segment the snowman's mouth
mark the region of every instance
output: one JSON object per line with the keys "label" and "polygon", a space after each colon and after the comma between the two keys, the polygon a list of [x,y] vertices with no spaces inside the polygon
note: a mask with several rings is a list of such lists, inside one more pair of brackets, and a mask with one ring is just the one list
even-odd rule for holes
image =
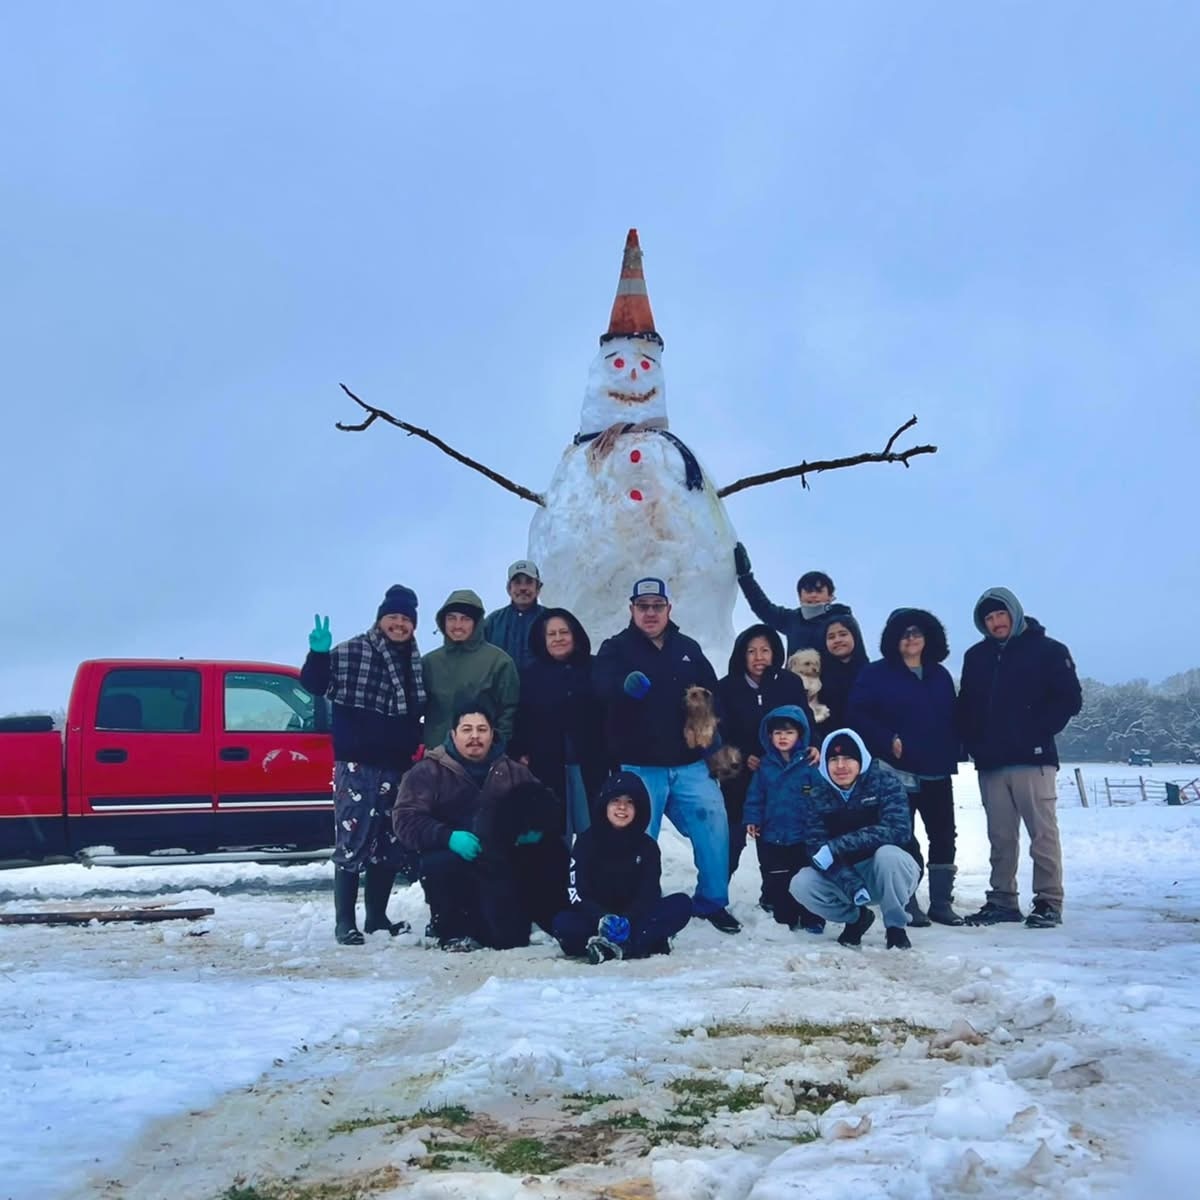
{"label": "snowman's mouth", "polygon": [[650,400],[657,395],[657,387],[652,387],[648,392],[642,393],[633,393],[614,391],[610,390],[608,394],[611,398],[619,402],[635,404],[644,403]]}

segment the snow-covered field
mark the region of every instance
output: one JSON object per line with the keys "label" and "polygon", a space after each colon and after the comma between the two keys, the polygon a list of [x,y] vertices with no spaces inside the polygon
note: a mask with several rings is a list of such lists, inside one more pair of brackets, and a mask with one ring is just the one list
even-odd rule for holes
{"label": "snow-covered field", "polygon": [[[1079,807],[1064,791],[1061,815],[1067,870],[1066,924],[1059,930],[933,928],[914,932],[912,953],[885,952],[877,924],[860,953],[777,927],[753,905],[757,884],[751,860],[734,879],[734,907],[747,929],[734,939],[693,922],[669,958],[594,968],[564,961],[550,942],[514,952],[451,956],[376,934],[360,949],[333,944],[329,866],[128,869],[57,867],[0,874],[0,911],[164,901],[216,908],[206,923],[0,929],[1,1195],[21,1200],[73,1197],[218,1200],[234,1183],[339,1180],[383,1196],[496,1198],[600,1196],[741,1200],[991,1197],[1185,1196],[1193,1193],[1200,1125],[1200,806]],[[986,883],[987,845],[971,771],[959,779],[960,910],[978,906]],[[688,847],[664,833],[668,888],[691,884]],[[418,888],[396,895],[391,913],[425,925]],[[1102,764],[1087,771],[1129,778],[1138,770]],[[539,1153],[570,1164],[538,1175]]]}

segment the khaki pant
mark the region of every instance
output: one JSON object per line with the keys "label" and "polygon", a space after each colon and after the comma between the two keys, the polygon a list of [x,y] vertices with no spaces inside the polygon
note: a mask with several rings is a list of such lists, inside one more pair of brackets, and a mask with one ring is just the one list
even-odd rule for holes
{"label": "khaki pant", "polygon": [[987,901],[1002,907],[1019,908],[1017,876],[1020,845],[1020,826],[1023,821],[1030,839],[1030,855],[1033,861],[1033,896],[1061,908],[1063,900],[1062,857],[1056,814],[1056,767],[1016,766],[978,772],[990,844],[991,875]]}

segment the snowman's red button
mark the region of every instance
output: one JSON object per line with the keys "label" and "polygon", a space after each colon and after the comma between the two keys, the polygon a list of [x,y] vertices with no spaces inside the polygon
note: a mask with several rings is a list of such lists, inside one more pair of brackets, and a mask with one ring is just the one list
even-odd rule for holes
{"label": "snowman's red button", "polygon": [[634,463],[640,462],[642,455],[640,450],[635,449],[630,454],[630,461]]}
{"label": "snowman's red button", "polygon": [[629,496],[631,500],[642,502],[643,496],[640,490],[635,489],[630,491]]}

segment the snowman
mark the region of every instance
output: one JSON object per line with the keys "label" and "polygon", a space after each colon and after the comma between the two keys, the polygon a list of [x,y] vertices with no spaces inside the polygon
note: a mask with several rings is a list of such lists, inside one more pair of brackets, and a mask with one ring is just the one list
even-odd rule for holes
{"label": "snowman", "polygon": [[669,428],[662,357],[663,339],[656,330],[644,278],[637,230],[630,230],[610,321],[588,375],[578,434],[567,448],[531,522],[527,554],[539,565],[544,583],[542,603],[570,609],[595,639],[611,636],[628,623],[631,584],[643,575],[665,580],[673,605],[672,618],[710,654],[723,655],[732,640],[732,613],[738,589],[732,563],[737,537],[720,498],[695,454]]}
{"label": "snowman", "polygon": [[452,447],[433,434],[368,403],[342,384],[343,391],[368,414],[360,424],[338,423],[340,431],[361,432],[380,419],[422,439],[521,498],[538,506],[530,527],[527,557],[538,564],[544,584],[541,602],[570,609],[597,643],[628,625],[631,585],[648,575],[666,581],[676,623],[700,643],[714,663],[722,663],[732,640],[732,613],[738,590],[733,558],[736,537],[722,498],[751,487],[797,476],[807,488],[807,474],[876,462],[904,463],[914,456],[937,452],[930,444],[895,451],[895,441],[918,421],[915,416],[897,428],[882,450],[837,459],[806,462],[740,479],[717,490],[693,452],[669,428],[662,360],[663,340],[655,327],[644,277],[637,229],[629,230],[610,322],[589,372],[577,435],[567,448],[545,494],[535,492]]}

